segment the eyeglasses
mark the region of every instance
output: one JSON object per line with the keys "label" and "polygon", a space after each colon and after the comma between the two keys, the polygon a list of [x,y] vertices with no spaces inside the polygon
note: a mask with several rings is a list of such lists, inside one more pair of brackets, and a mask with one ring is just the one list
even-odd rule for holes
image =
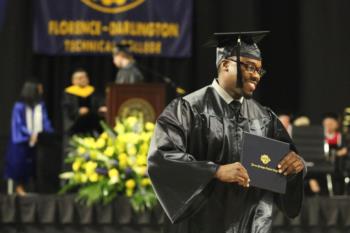
{"label": "eyeglasses", "polygon": [[[255,65],[247,63],[240,61],[239,63],[244,66],[244,68],[248,71],[246,72],[252,73],[252,74],[256,72],[258,73],[260,77],[264,76],[266,73],[266,71],[265,70],[261,68],[257,68]],[[237,61],[236,60],[227,58],[227,60],[228,60],[235,62],[239,62]]]}

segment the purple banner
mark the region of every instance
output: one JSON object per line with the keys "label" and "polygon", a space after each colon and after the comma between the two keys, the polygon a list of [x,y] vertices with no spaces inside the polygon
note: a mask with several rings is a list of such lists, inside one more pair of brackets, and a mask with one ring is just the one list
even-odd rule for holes
{"label": "purple banner", "polygon": [[57,1],[47,0],[34,0],[34,31],[33,46],[36,53],[52,55],[97,54],[104,54],[111,53],[116,42],[126,42],[131,45],[130,50],[137,55],[171,57],[187,57],[191,56],[192,39],[192,15],[193,7],[192,0],[61,0]]}
{"label": "purple banner", "polygon": [[5,19],[6,7],[7,0],[0,0],[0,30],[1,30]]}

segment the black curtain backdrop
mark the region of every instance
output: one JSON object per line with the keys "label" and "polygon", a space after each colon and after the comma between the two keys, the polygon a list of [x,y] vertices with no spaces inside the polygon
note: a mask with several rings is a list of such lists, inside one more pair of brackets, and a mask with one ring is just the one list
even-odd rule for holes
{"label": "black curtain backdrop", "polygon": [[[348,73],[350,60],[348,56],[350,48],[348,44],[350,37],[350,0],[329,0],[272,0],[268,1],[258,0],[220,0],[212,1],[194,0],[193,27],[193,57],[182,59],[137,57],[139,64],[171,78],[188,91],[192,91],[211,83],[216,74],[215,67],[215,49],[202,46],[213,32],[226,31],[268,30],[272,31],[260,44],[264,59],[264,67],[268,71],[254,97],[277,112],[287,111],[296,114],[307,114],[314,123],[319,123],[321,114],[330,111],[340,112],[350,104],[350,80]],[[105,84],[113,81],[117,71],[113,66],[111,56],[49,56],[34,54],[32,50],[32,42],[33,0],[8,0],[5,23],[0,30],[0,97],[1,105],[0,124],[0,172],[2,172],[4,150],[9,136],[11,110],[26,77],[34,75],[44,84],[45,98],[54,127],[59,131],[61,126],[61,115],[60,100],[62,91],[70,82],[70,76],[73,70],[80,67],[88,71],[92,83],[100,93],[104,92]],[[161,81],[150,73],[144,72],[147,82]],[[175,94],[170,91],[169,101]]]}
{"label": "black curtain backdrop", "polygon": [[325,1],[309,0],[311,1],[304,1],[300,9],[301,15],[301,22],[298,32],[298,38],[300,42],[300,55],[299,60],[302,82],[300,89],[300,95],[302,98],[299,105],[301,111],[318,116],[319,113],[325,110],[340,111],[344,108],[344,105],[350,106],[350,78],[349,74],[350,60],[349,56],[350,52],[350,30],[349,23],[350,15],[347,9],[350,9],[350,1],[346,1],[340,0],[331,2]]}

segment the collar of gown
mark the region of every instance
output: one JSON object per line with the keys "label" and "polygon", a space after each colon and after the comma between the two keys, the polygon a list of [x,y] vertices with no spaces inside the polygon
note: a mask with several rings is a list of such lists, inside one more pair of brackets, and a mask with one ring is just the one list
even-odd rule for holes
{"label": "collar of gown", "polygon": [[[214,89],[224,101],[228,104],[229,104],[233,101],[235,100],[235,99],[230,96],[219,84],[217,80],[218,79],[214,79],[211,86],[214,88]],[[240,98],[236,100],[238,101],[242,104],[243,102],[244,97],[243,96]]]}

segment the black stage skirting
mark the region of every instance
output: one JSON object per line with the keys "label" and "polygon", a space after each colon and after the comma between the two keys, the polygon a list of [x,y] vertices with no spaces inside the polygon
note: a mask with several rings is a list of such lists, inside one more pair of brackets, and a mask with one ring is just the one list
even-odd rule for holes
{"label": "black stage skirting", "polygon": [[[0,232],[5,233],[9,232],[38,233],[44,232],[49,233],[76,233],[109,233],[113,232],[128,233],[138,232],[147,233],[152,233],[161,232],[161,227],[165,217],[160,207],[155,208],[153,211],[142,214],[137,214],[133,212],[129,203],[125,198],[119,198],[114,202],[106,206],[96,205],[89,207],[76,203],[73,195],[66,195],[62,196],[52,195],[30,195],[26,197],[20,197],[0,195]],[[350,232],[350,198],[346,197],[336,197],[332,198],[324,197],[314,197],[305,199],[303,210],[300,216],[294,220],[290,220],[284,217],[282,213],[276,210],[273,223],[273,233],[315,233],[341,233]]]}

